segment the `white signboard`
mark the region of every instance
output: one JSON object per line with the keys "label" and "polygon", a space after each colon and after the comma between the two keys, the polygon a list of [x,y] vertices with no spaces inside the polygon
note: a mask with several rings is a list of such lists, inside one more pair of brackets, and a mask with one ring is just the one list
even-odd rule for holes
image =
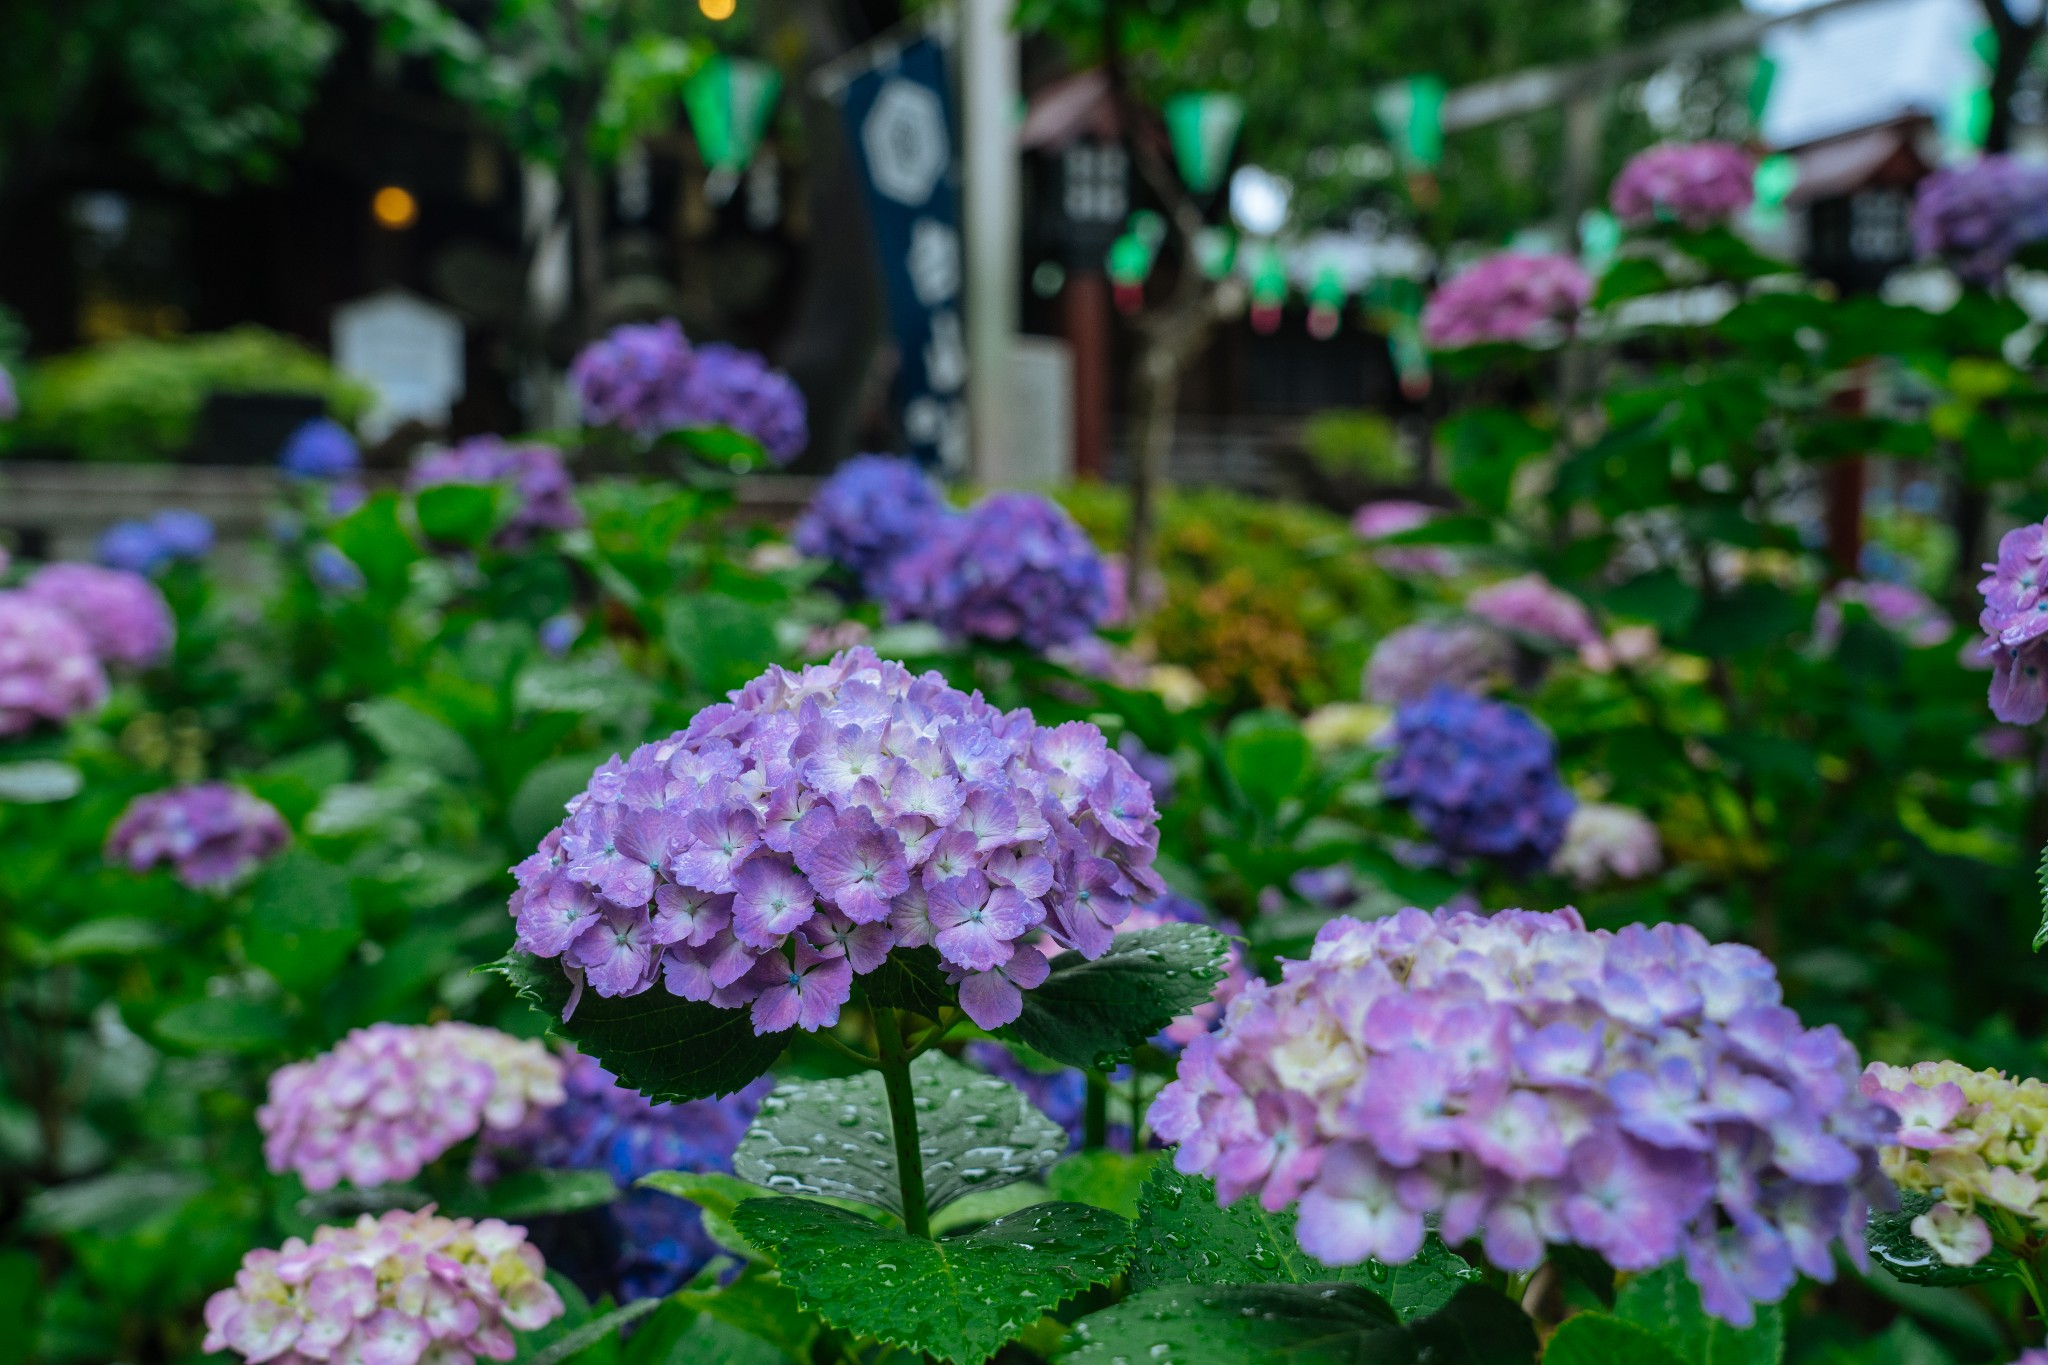
{"label": "white signboard", "polygon": [[374,389],[378,402],[361,424],[363,435],[373,442],[382,440],[403,423],[413,419],[432,426],[444,425],[464,389],[464,332],[461,324],[451,312],[402,291],[389,290],[337,308],[332,325],[332,348],[337,369]]}
{"label": "white signboard", "polygon": [[1015,402],[1010,429],[1008,482],[1024,487],[1052,488],[1069,481],[1074,473],[1073,362],[1069,345],[1062,339],[1032,335],[1018,335],[1013,342],[1012,394]]}

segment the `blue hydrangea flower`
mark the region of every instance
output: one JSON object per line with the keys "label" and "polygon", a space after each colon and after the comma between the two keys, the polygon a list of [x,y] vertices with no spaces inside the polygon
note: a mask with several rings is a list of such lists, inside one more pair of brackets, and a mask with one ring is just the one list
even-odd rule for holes
{"label": "blue hydrangea flower", "polygon": [[927,620],[957,639],[1017,640],[1039,651],[1090,635],[1111,612],[1107,570],[1101,555],[1066,511],[1040,494],[1013,492],[991,495],[964,514],[935,523],[923,546],[897,560],[889,571],[883,599],[893,620]]}
{"label": "blue hydrangea flower", "polygon": [[355,441],[341,425],[325,417],[308,421],[295,430],[287,439],[279,454],[279,465],[284,475],[297,480],[339,480],[356,474],[361,468],[361,455]]}
{"label": "blue hydrangea flower", "polygon": [[592,1288],[607,1290],[622,1302],[671,1294],[720,1250],[704,1230],[697,1207],[673,1196],[633,1186],[637,1179],[657,1171],[730,1172],[733,1153],[774,1080],[766,1075],[730,1097],[657,1105],[624,1086],[593,1058],[566,1052],[565,1103],[533,1112],[520,1127],[495,1139],[478,1159],[478,1176],[487,1180],[517,1167],[606,1171],[621,1188],[621,1196],[604,1211],[617,1240],[615,1263],[599,1270],[605,1282]]}
{"label": "blue hydrangea flower", "polygon": [[1440,686],[1397,711],[1392,756],[1380,774],[1386,795],[1405,804],[1440,850],[1452,856],[1492,858],[1516,874],[1546,866],[1561,844],[1576,801],[1558,778],[1554,740],[1531,718],[1518,708]]}
{"label": "blue hydrangea flower", "polygon": [[155,514],[148,524],[169,558],[177,560],[200,560],[210,553],[215,543],[215,530],[212,521],[202,514],[186,509],[166,509]]}
{"label": "blue hydrangea flower", "polygon": [[938,488],[915,461],[901,457],[862,453],[843,463],[818,491],[793,531],[796,547],[809,556],[831,560],[859,580],[871,597],[881,595],[889,566],[904,553],[917,547],[931,535],[936,523],[951,514]]}

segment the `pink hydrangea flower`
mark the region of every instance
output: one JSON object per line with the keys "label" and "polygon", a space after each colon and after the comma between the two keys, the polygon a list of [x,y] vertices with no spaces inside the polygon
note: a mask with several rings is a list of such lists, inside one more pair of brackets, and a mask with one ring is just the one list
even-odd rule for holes
{"label": "pink hydrangea flower", "polygon": [[[1353,515],[1352,527],[1355,534],[1367,542],[1378,541],[1420,527],[1438,515],[1440,509],[1418,502],[1394,499],[1362,504]],[[1458,564],[1455,554],[1441,547],[1424,545],[1410,546],[1397,545],[1377,548],[1372,556],[1379,565],[1394,572],[1444,576],[1456,571]]]}
{"label": "pink hydrangea flower", "polygon": [[1576,597],[1557,588],[1539,574],[1532,573],[1475,590],[1464,604],[1471,614],[1518,635],[1564,649],[1583,650],[1599,646],[1602,638],[1587,607]]}
{"label": "pink hydrangea flower", "polygon": [[1308,961],[1285,963],[1280,984],[1251,983],[1229,1008],[1219,1031],[1193,1039],[1149,1115],[1160,1136],[1178,1143],[1177,1168],[1214,1177],[1220,1203],[1254,1194],[1269,1212],[1298,1203],[1301,1247],[1329,1265],[1412,1259],[1432,1214],[1448,1242],[1477,1238],[1500,1269],[1533,1269],[1550,1243],[1588,1246],[1621,1270],[1643,1271],[1682,1255],[1709,1313],[1743,1326],[1803,1274],[1832,1279],[1834,1242],[1860,1261],[1869,1199],[1884,1192],[1875,1147],[1891,1130],[1889,1113],[1858,1095],[1856,1052],[1833,1026],[1808,1031],[1784,1004],[1770,963],[1746,945],[1714,945],[1681,924],[1588,932],[1576,913],[1405,911],[1371,923],[1341,917],[1324,926]]}
{"label": "pink hydrangea flower", "polygon": [[29,596],[68,613],[90,639],[94,652],[104,664],[141,668],[159,663],[167,656],[175,636],[175,624],[168,605],[159,589],[147,578],[136,572],[86,563],[65,562],[43,565],[28,577],[23,589]]}
{"label": "pink hydrangea flower", "polygon": [[1566,827],[1564,842],[1552,860],[1551,871],[1569,877],[1584,889],[1612,880],[1630,881],[1652,874],[1662,866],[1662,850],[1657,827],[1637,809],[1608,803],[1582,802],[1575,809]]}
{"label": "pink hydrangea flower", "polygon": [[1491,627],[1471,622],[1416,622],[1390,633],[1375,646],[1363,678],[1363,694],[1374,703],[1397,706],[1422,699],[1438,684],[1462,691],[1481,691],[1489,680],[1509,672],[1514,661],[1511,643]]}
{"label": "pink hydrangea flower", "polygon": [[0,591],[0,737],[22,734],[42,722],[60,723],[82,713],[98,709],[106,700],[110,685],[87,631],[68,612],[19,590]]}
{"label": "pink hydrangea flower", "polygon": [[1923,592],[1909,584],[1849,579],[1836,584],[1823,595],[1817,609],[1813,629],[1814,644],[1823,652],[1831,652],[1840,639],[1843,604],[1855,603],[1864,607],[1873,620],[1915,648],[1933,647],[1948,641],[1956,631],[1953,620]]}
{"label": "pink hydrangea flower", "polygon": [[270,1170],[296,1172],[309,1190],[326,1190],[346,1179],[360,1188],[410,1179],[453,1146],[482,1132],[514,1129],[533,1111],[563,1102],[563,1064],[540,1043],[458,1021],[425,1026],[382,1023],[352,1031],[328,1053],[278,1069],[270,1078],[268,1101],[257,1114]]}
{"label": "pink hydrangea flower", "polygon": [[140,874],[161,863],[170,865],[179,881],[194,889],[219,889],[231,886],[289,842],[291,832],[271,804],[226,783],[203,783],[146,794],[133,799],[108,835],[105,857]]}
{"label": "pink hydrangea flower", "polygon": [[377,1219],[365,1214],[351,1227],[319,1227],[310,1244],[294,1236],[278,1250],[258,1249],[246,1255],[233,1287],[216,1292],[206,1303],[204,1351],[230,1351],[252,1365],[458,1365],[476,1358],[509,1361],[518,1351],[513,1331],[532,1331],[562,1316],[564,1303],[545,1277],[544,1261],[521,1227],[494,1220],[440,1218],[431,1207],[416,1213],[394,1210]]}
{"label": "pink hydrangea flower", "polygon": [[1426,343],[1439,349],[1451,349],[1485,343],[1523,344],[1537,341],[1571,323],[1591,298],[1593,284],[1582,267],[1567,255],[1504,252],[1481,260],[1440,285],[1429,299],[1420,321]]}
{"label": "pink hydrangea flower", "polygon": [[511,900],[520,950],[561,960],[572,981],[606,996],[634,995],[661,982],[672,995],[750,1011],[757,1033],[830,1026],[859,976],[876,969],[894,947],[933,946],[959,988],[963,1009],[985,1029],[1011,1022],[1049,969],[1032,942],[1040,933],[1095,958],[1134,906],[1164,889],[1151,867],[1158,841],[1153,791],[1091,724],[1038,727],[1028,711],[998,712],[981,699],[858,648],[797,672],[775,667],[673,735],[602,765],[534,855],[513,870],[519,886]]}
{"label": "pink hydrangea flower", "polygon": [[1637,154],[1625,166],[1611,188],[1610,201],[1614,212],[1623,222],[1639,225],[1661,220],[1675,220],[1689,228],[1700,229],[1725,221],[1748,207],[1754,200],[1755,161],[1747,152],[1727,142],[1705,141],[1694,143],[1657,145]]}

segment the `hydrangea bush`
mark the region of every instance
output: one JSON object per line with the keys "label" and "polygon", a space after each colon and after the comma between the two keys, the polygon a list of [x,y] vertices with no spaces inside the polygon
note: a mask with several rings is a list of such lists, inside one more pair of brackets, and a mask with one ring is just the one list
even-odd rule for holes
{"label": "hydrangea bush", "polygon": [[518,546],[543,533],[574,529],[582,524],[582,515],[574,499],[574,487],[559,450],[542,444],[510,444],[495,436],[481,436],[424,456],[412,466],[406,485],[415,492],[448,484],[503,488],[511,500],[495,539],[500,546]]}
{"label": "hydrangea bush", "polygon": [[823,484],[794,528],[793,544],[805,554],[831,561],[857,580],[871,597],[884,593],[890,565],[933,535],[937,523],[950,515],[945,499],[933,480],[915,461],[901,457],[863,454],[844,462]]}
{"label": "hydrangea bush", "polygon": [[1592,283],[1582,267],[1568,256],[1507,252],[1483,259],[1450,278],[1431,295],[1420,319],[1423,336],[1432,347],[1451,349],[1487,343],[1529,343],[1558,332],[1573,322],[1592,296]]}
{"label": "hydrangea bush", "polygon": [[231,888],[290,841],[290,831],[274,807],[249,792],[225,783],[210,782],[146,794],[132,800],[107,835],[106,859],[139,874],[161,865],[169,866],[180,882],[197,891]]}
{"label": "hydrangea bush", "polygon": [[110,687],[90,634],[67,612],[21,590],[0,591],[0,738],[19,735],[43,723],[59,723],[103,705]]}
{"label": "hydrangea bush", "polygon": [[1670,219],[1695,230],[1723,222],[1749,207],[1754,199],[1755,162],[1745,151],[1729,143],[1708,141],[1682,144],[1662,144],[1638,153],[1626,164],[1610,190],[1610,201],[1617,218],[1637,226]]}
{"label": "hydrangea bush", "polygon": [[130,668],[145,668],[162,662],[173,644],[176,626],[162,593],[145,576],[128,570],[89,564],[64,562],[43,565],[29,576],[22,589],[27,595],[69,615],[88,638],[94,652],[103,664]]}
{"label": "hydrangea bush", "polygon": [[1484,857],[1524,869],[1546,865],[1561,847],[1576,801],[1558,779],[1554,741],[1525,712],[1509,704],[1478,698],[1441,685],[1398,711],[1390,740],[1392,752],[1381,773],[1381,786],[1388,796],[1406,806],[1437,848],[1451,857]]}
{"label": "hydrangea bush", "polygon": [[883,597],[892,619],[929,621],[954,638],[1020,642],[1038,650],[1072,643],[1093,632],[1110,615],[1109,579],[1104,559],[1066,511],[1037,493],[1000,493],[985,498],[965,513],[934,522],[923,536],[921,545],[892,561]]}
{"label": "hydrangea bush", "polygon": [[726,427],[757,440],[773,462],[784,465],[801,453],[808,441],[807,406],[802,393],[785,373],[771,367],[761,355],[718,342],[696,348],[679,400],[686,427]]}

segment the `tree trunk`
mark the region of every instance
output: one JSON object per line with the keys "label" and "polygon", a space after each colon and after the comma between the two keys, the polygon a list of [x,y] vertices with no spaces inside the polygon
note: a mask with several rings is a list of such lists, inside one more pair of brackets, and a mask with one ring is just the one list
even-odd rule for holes
{"label": "tree trunk", "polygon": [[1126,553],[1126,569],[1132,616],[1147,616],[1154,603],[1152,557],[1158,519],[1158,503],[1167,481],[1167,466],[1173,440],[1182,358],[1172,338],[1148,334],[1140,359],[1135,427],[1131,444],[1131,513]]}
{"label": "tree trunk", "polygon": [[2043,30],[2043,19],[2022,23],[2006,8],[2006,0],[1981,0],[1996,40],[1996,47],[1988,89],[1990,111],[1984,146],[1986,153],[2001,153],[2010,150],[2013,123],[2012,102],[2035,45]]}

